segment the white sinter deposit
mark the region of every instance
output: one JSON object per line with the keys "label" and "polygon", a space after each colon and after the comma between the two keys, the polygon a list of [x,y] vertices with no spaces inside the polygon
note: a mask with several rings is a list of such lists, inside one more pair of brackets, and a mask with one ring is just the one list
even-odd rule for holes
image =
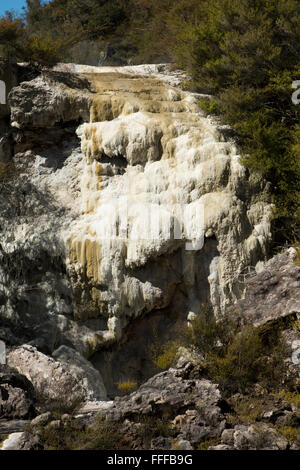
{"label": "white sinter deposit", "polygon": [[[76,85],[75,92],[69,83],[44,76],[19,87],[12,95],[12,120],[16,129],[25,134],[31,124],[31,132],[74,120],[75,109],[81,122],[77,129],[81,150],[74,144],[41,152],[18,153],[18,162],[27,157],[29,181],[52,199],[56,209],[36,216],[34,221],[16,223],[11,240],[13,244],[30,239],[31,257],[42,233],[46,244],[49,239],[48,258],[59,257],[66,270],[60,273],[59,285],[63,294],[54,302],[57,285],[50,278],[58,272],[58,265],[42,280],[47,288],[44,309],[56,332],[55,347],[65,343],[88,356],[120,340],[133,319],[162,310],[170,317],[178,310],[189,320],[201,312],[201,305],[210,298],[217,314],[241,294],[237,280],[244,269],[265,258],[270,233],[270,206],[263,201],[264,182],[248,174],[240,163],[236,146],[224,138],[216,123],[202,114],[198,102],[199,96],[181,90],[178,85],[182,77],[164,66],[110,67],[90,67],[64,64],[56,67],[56,73],[73,72],[91,84],[90,90]],[[34,107],[26,108],[31,93],[35,96]],[[87,122],[86,115],[88,111],[91,119]]]}

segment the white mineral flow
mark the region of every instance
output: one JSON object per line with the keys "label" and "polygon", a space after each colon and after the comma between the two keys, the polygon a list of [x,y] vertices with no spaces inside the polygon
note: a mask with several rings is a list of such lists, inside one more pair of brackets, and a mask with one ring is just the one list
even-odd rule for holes
{"label": "white mineral flow", "polygon": [[75,66],[74,71],[86,73],[96,92],[91,109],[90,122],[80,126],[77,131],[85,158],[85,166],[81,183],[82,215],[72,223],[65,234],[70,250],[69,267],[74,283],[81,291],[89,289],[89,304],[77,305],[77,316],[82,319],[100,315],[107,317],[107,330],[97,332],[88,340],[90,353],[100,348],[104,343],[121,339],[123,331],[131,319],[156,309],[167,307],[171,303],[172,282],[175,286],[179,279],[162,279],[160,284],[151,277],[151,269],[143,280],[137,274],[142,266],[146,267],[167,255],[172,266],[172,255],[179,250],[181,258],[180,282],[184,284],[187,296],[186,315],[190,318],[200,313],[201,304],[200,291],[197,278],[199,255],[207,238],[216,238],[218,255],[211,259],[207,277],[210,287],[210,299],[216,311],[222,311],[226,303],[235,299],[234,280],[238,272],[264,254],[270,231],[269,218],[271,208],[257,201],[253,206],[243,199],[243,186],[246,182],[246,171],[240,163],[235,143],[223,141],[215,123],[201,114],[197,96],[169,85],[173,76],[161,80],[157,69],[151,69],[156,75],[149,75],[148,67],[94,68]]}
{"label": "white mineral flow", "polygon": [[36,136],[38,128],[58,128],[59,121],[82,121],[77,130],[82,147],[73,139],[44,151],[29,151],[15,156],[16,165],[21,169],[27,164],[26,184],[34,188],[26,202],[31,214],[6,221],[2,239],[3,257],[18,264],[17,254],[24,257],[23,281],[19,284],[15,273],[13,280],[6,281],[4,265],[0,263],[0,281],[9,300],[0,314],[16,323],[26,320],[29,331],[36,331],[40,342],[44,338],[49,352],[63,344],[75,348],[87,357],[107,346],[112,346],[124,339],[125,332],[139,318],[144,320],[159,311],[169,320],[179,312],[188,320],[198,315],[204,302],[209,300],[218,314],[241,293],[238,281],[240,272],[265,258],[270,232],[270,207],[263,199],[264,184],[248,174],[242,165],[234,143],[225,139],[213,120],[204,116],[199,106],[199,96],[179,89],[181,74],[161,65],[116,68],[79,66],[65,63],[56,67],[56,71],[70,71],[89,81],[92,90],[69,86],[43,76],[21,85],[12,96],[12,120],[17,132],[27,129]]}

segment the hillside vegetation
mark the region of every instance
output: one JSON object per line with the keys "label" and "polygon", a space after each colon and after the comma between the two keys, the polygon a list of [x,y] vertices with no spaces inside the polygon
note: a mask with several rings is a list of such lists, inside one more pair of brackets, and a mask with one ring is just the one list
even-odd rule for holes
{"label": "hillside vegetation", "polygon": [[260,172],[271,184],[271,196],[276,206],[275,218],[281,244],[283,239],[292,242],[299,239],[300,202],[300,136],[299,107],[292,103],[292,83],[300,77],[300,2],[296,0],[181,0],[175,1],[168,0],[53,0],[45,4],[40,0],[27,0],[27,7],[20,18],[10,11],[0,19],[0,55],[13,59],[51,65],[59,61],[86,63],[94,65],[139,63],[171,61],[186,70],[191,78],[188,86],[193,90],[212,95],[211,99],[201,100],[202,108],[209,114],[216,114],[231,127],[244,156],[244,163],[250,170]]}

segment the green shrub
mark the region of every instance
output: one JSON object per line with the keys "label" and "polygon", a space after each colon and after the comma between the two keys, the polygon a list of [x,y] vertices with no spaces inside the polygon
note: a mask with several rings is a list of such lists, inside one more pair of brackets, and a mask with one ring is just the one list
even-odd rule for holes
{"label": "green shrub", "polygon": [[226,317],[221,317],[217,319],[213,312],[211,306],[207,304],[208,305],[203,305],[201,313],[184,331],[184,343],[186,347],[196,352],[206,358],[211,354],[222,354],[232,340],[237,329],[237,328],[232,318]]}
{"label": "green shrub", "polygon": [[152,345],[150,349],[151,353],[152,361],[157,368],[160,369],[165,370],[169,368],[176,363],[176,361],[178,358],[178,352],[181,345],[178,341],[170,340],[165,343],[161,344],[157,341]]}
{"label": "green shrub", "polygon": [[300,429],[299,425],[298,427],[285,426],[283,427],[278,427],[276,428],[278,432],[284,436],[289,442],[291,444],[295,444],[298,446],[300,446]]}
{"label": "green shrub", "polygon": [[119,382],[117,384],[118,391],[121,392],[122,395],[125,395],[134,391],[137,390],[138,386],[138,384],[136,381],[132,381],[128,380],[127,381]]}
{"label": "green shrub", "polygon": [[167,417],[162,417],[160,418],[152,416],[141,416],[138,421],[140,425],[138,432],[138,435],[143,443],[145,449],[150,449],[151,439],[158,437],[174,437],[175,431]]}
{"label": "green shrub", "polygon": [[290,405],[295,405],[296,407],[300,407],[300,393],[298,392],[294,392],[283,390],[281,390],[276,396],[281,400],[285,402]]}
{"label": "green shrub", "polygon": [[287,354],[286,347],[283,341],[281,331],[284,327],[279,323],[268,323],[260,327],[255,327],[250,325],[242,327],[238,326],[233,316],[224,316],[217,320],[209,306],[204,306],[201,314],[191,324],[186,330],[185,337],[185,346],[193,352],[195,351],[204,358],[203,369],[209,379],[219,384],[226,393],[245,392],[254,384],[258,383],[266,389],[276,389],[281,386],[285,373],[285,366],[284,359]]}
{"label": "green shrub", "polygon": [[227,421],[231,423],[233,426],[241,423],[249,425],[254,423],[258,421],[264,409],[265,404],[263,397],[250,395],[251,396],[244,396],[242,400],[238,399],[234,401],[233,406],[235,413],[227,416]]}
{"label": "green shrub", "polygon": [[201,451],[205,451],[208,450],[209,447],[218,445],[221,441],[221,438],[214,438],[216,439],[212,439],[206,440],[202,442],[198,445],[197,450]]}
{"label": "green shrub", "polygon": [[256,328],[252,326],[246,326],[239,331],[234,337],[223,354],[209,354],[206,363],[209,378],[213,381],[217,382],[226,393],[245,392],[249,391],[252,385],[258,383],[268,390],[274,390],[282,386],[282,382],[285,374],[285,366],[284,359],[287,352],[279,331],[275,329],[273,330],[266,327]]}
{"label": "green shrub", "polygon": [[[85,426],[81,423],[77,423],[74,419],[65,423],[61,423],[61,427],[53,427],[48,425],[39,429],[40,440],[39,441],[38,448],[45,450],[121,450],[124,448],[122,442],[122,434],[119,423],[108,421],[101,417],[99,417],[92,426]],[[31,433],[30,426],[27,432]],[[32,432],[36,433],[37,429],[32,430]]]}

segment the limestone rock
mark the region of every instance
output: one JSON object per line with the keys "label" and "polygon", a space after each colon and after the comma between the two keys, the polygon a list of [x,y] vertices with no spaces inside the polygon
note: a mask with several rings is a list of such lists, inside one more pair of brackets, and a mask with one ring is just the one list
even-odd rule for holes
{"label": "limestone rock", "polygon": [[46,425],[50,422],[51,418],[51,412],[46,412],[39,415],[31,421],[30,425],[34,427],[37,426],[37,427]]}
{"label": "limestone rock", "polygon": [[73,375],[76,380],[86,392],[87,401],[107,400],[107,396],[103,380],[100,373],[94,368],[90,362],[73,349],[63,345],[61,346],[52,354],[53,358],[62,363],[71,375]]}
{"label": "limestone rock", "polygon": [[[241,425],[235,426],[234,430],[224,431],[222,435],[222,444],[227,446],[228,449],[243,450],[286,450],[288,446],[288,441],[275,430],[275,429],[268,425],[263,423],[259,423],[249,426],[245,426]],[[209,450],[215,450],[215,447],[210,447]]]}
{"label": "limestone rock", "polygon": [[[184,370],[170,369],[168,371],[158,374],[150,379],[135,392],[123,398],[115,398],[113,405],[107,412],[106,416],[114,420],[122,420],[127,419],[132,420],[146,416],[154,417],[165,416],[173,417],[172,426],[177,435],[175,441],[187,442],[194,448],[202,441],[220,436],[225,426],[225,420],[221,408],[221,394],[216,385],[205,379],[191,380],[184,378]],[[163,449],[170,448],[172,439],[152,441],[152,446]]]}
{"label": "limestone rock", "polygon": [[169,409],[174,418],[179,410],[195,407],[203,411],[203,420],[211,424],[218,422],[222,417],[222,412],[218,405],[221,400],[221,394],[216,385],[205,379],[197,380],[184,379],[184,370],[170,369],[156,375],[140,386],[138,390],[125,397],[116,397],[112,408],[108,410],[108,415],[117,419],[131,416],[153,414]]}
{"label": "limestone rock", "polygon": [[9,435],[7,439],[3,442],[1,448],[0,446],[0,450],[21,450],[23,446],[24,442],[24,434],[23,432],[19,432],[17,433],[13,433]]}
{"label": "limestone rock", "polygon": [[35,393],[32,384],[25,376],[9,370],[4,372],[0,372],[0,418],[13,419],[27,419],[34,416],[34,403]]}
{"label": "limestone rock", "polygon": [[11,109],[11,119],[13,127],[18,129],[29,128],[42,128],[53,127],[56,123],[89,118],[89,85],[87,81],[73,75],[60,73],[48,72],[28,82],[24,82],[20,85],[12,90],[9,96],[9,102]]}
{"label": "limestone rock", "polygon": [[258,325],[294,314],[300,314],[300,267],[295,264],[296,251],[292,248],[290,249],[273,257],[263,268],[258,274],[253,276],[246,282],[246,286],[244,298],[238,301],[232,308],[238,314],[243,322],[250,322]]}
{"label": "limestone rock", "polygon": [[189,441],[185,440],[181,440],[183,439],[179,440],[178,439],[177,444],[178,450],[193,450],[193,448]]}
{"label": "limestone rock", "polygon": [[264,423],[258,423],[250,426],[240,425],[235,426],[233,430],[224,430],[221,439],[221,444],[215,446],[211,446],[208,450],[286,450],[288,447],[288,441],[282,436],[272,427]]}
{"label": "limestone rock", "polygon": [[9,366],[13,367],[28,378],[33,385],[35,390],[38,408],[47,410],[56,409],[73,409],[85,400],[85,392],[70,373],[60,363],[49,357],[41,353],[34,347],[28,345],[24,345],[8,353],[7,361]]}
{"label": "limestone rock", "polygon": [[172,448],[172,440],[171,438],[160,437],[152,439],[151,444],[151,450],[171,450]]}

